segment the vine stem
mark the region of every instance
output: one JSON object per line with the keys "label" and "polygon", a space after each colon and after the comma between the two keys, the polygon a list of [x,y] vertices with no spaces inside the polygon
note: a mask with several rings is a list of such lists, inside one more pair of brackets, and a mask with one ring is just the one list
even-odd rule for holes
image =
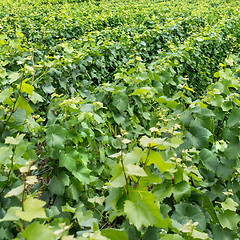
{"label": "vine stem", "polygon": [[[26,181],[25,177],[26,178],[24,175],[24,185],[23,190],[22,197],[21,201],[22,211],[24,211],[24,204],[25,192],[26,187],[26,183],[25,179]],[[25,230],[26,227],[25,220],[23,220],[23,229]]]}
{"label": "vine stem", "polygon": [[31,59],[34,71],[33,72],[32,78],[31,85],[33,85],[35,76],[35,70],[34,57],[34,49],[32,52],[30,49],[29,53],[30,51]]}
{"label": "vine stem", "polygon": [[129,191],[127,177],[123,161],[123,149],[122,138],[120,142],[121,148],[121,162],[123,171],[126,184],[126,192],[129,200],[130,200]]}
{"label": "vine stem", "polygon": [[[149,157],[151,149],[150,143],[149,145],[147,155],[145,163],[144,161],[144,165],[143,169],[145,170],[147,166],[148,160],[149,162]],[[139,182],[141,178],[142,177],[138,177],[138,179],[136,183],[135,182],[136,186],[138,186]]]}
{"label": "vine stem", "polygon": [[5,183],[5,185],[2,190],[1,189],[0,196],[1,196],[6,188],[10,179],[11,173],[13,168],[14,160],[13,162],[14,158],[16,146],[15,148],[14,146],[13,151],[10,161],[11,159],[11,166],[8,174],[7,179]]}
{"label": "vine stem", "polygon": [[146,160],[144,164],[144,171],[146,169],[148,161],[149,161],[149,157],[151,149],[150,143],[149,145],[147,155]]}
{"label": "vine stem", "polygon": [[[15,112],[16,108],[16,104],[21,92],[22,86],[22,81],[21,79],[19,90],[16,98],[13,104],[12,110],[8,117],[3,125],[2,136],[3,138],[5,130],[8,123],[13,113]],[[24,76],[23,74],[22,78],[22,80]]]}

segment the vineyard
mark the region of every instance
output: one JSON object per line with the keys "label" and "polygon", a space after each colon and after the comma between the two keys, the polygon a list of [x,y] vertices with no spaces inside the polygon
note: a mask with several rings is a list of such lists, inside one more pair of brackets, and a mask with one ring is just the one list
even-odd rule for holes
{"label": "vineyard", "polygon": [[227,240],[240,239],[240,41],[240,0],[87,0],[0,0],[0,239],[31,240],[188,240]]}

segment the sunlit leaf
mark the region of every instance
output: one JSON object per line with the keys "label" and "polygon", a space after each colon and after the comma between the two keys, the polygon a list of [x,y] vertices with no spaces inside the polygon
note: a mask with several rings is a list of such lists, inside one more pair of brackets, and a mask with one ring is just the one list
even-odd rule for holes
{"label": "sunlit leaf", "polygon": [[22,193],[24,189],[24,185],[20,185],[20,186],[15,188],[8,192],[5,196],[5,198],[13,196],[17,196],[21,194]]}
{"label": "sunlit leaf", "polygon": [[139,166],[131,164],[128,164],[126,167],[126,173],[130,176],[134,175],[137,176],[147,176],[146,171],[145,173],[144,169]]}
{"label": "sunlit leaf", "polygon": [[16,215],[22,219],[31,222],[33,219],[38,218],[46,218],[46,215],[43,207],[46,203],[45,202],[38,199],[36,199],[32,197],[28,197],[23,203],[24,211],[21,210],[17,211],[16,210]]}
{"label": "sunlit leaf", "polygon": [[152,164],[156,164],[160,171],[163,173],[170,169],[171,169],[172,165],[171,163],[168,163],[164,161],[160,153],[154,151],[150,151],[150,155],[149,153],[148,158],[146,161],[147,161],[147,166],[151,165]]}
{"label": "sunlit leaf", "polygon": [[155,202],[156,198],[153,194],[148,192],[149,191],[142,191],[134,190],[130,192],[130,200],[126,200],[124,206],[124,211],[127,215],[131,223],[135,225],[138,230],[142,226],[154,226],[163,228],[167,228],[169,224],[169,219],[162,219],[159,208],[156,204]]}
{"label": "sunlit leaf", "polygon": [[26,228],[23,232],[22,234],[26,239],[27,240],[32,240],[34,237],[34,240],[41,240],[45,239],[52,240],[56,240],[56,237],[53,232],[47,225],[41,224],[39,222],[35,222],[26,227],[28,228]]}
{"label": "sunlit leaf", "polygon": [[15,145],[19,144],[22,140],[24,138],[25,134],[19,134],[19,132],[15,138],[13,137],[8,137],[5,139],[5,143],[7,144],[11,144]]}

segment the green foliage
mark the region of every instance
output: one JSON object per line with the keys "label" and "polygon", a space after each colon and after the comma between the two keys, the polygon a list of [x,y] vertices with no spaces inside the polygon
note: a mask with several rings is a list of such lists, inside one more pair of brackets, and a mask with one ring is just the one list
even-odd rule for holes
{"label": "green foliage", "polygon": [[12,1],[0,2],[0,204],[0,236],[4,239],[60,239],[64,240],[83,239],[95,240],[142,239],[239,239],[240,170],[239,165],[240,67],[239,48],[240,36],[239,1],[171,1],[118,1],[82,1],[62,0]]}

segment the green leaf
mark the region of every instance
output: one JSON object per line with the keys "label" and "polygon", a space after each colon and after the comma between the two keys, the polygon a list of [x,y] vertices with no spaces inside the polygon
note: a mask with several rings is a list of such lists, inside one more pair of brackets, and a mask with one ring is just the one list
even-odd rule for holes
{"label": "green leaf", "polygon": [[212,219],[212,223],[215,224],[219,222],[219,221],[214,208],[212,203],[208,195],[204,195],[203,200],[203,207],[207,210],[210,215]]}
{"label": "green leaf", "polygon": [[18,85],[19,90],[21,87],[21,91],[26,93],[30,95],[34,94],[33,93],[34,87],[31,85],[26,83],[27,80],[23,81],[20,88],[20,85]]}
{"label": "green leaf", "polygon": [[226,79],[226,80],[231,79],[232,73],[231,69],[229,68],[225,68],[227,69],[223,69],[219,71],[219,75],[221,78]]}
{"label": "green leaf", "polygon": [[12,150],[11,146],[7,147],[8,146],[4,146],[0,148],[0,153],[1,151],[0,158],[0,164],[6,165],[4,164],[10,163],[10,157],[12,154]]}
{"label": "green leaf", "polygon": [[216,172],[217,168],[219,164],[219,160],[217,158],[212,152],[205,148],[201,150],[200,155],[203,165],[209,170],[213,172]]}
{"label": "green leaf", "polygon": [[38,218],[46,218],[46,215],[43,207],[46,203],[45,202],[38,199],[34,199],[33,197],[28,197],[23,203],[24,211],[20,210],[16,211],[16,215],[22,219],[26,221],[27,221],[31,222],[33,219]]}
{"label": "green leaf", "polygon": [[16,40],[11,40],[9,45],[14,48],[18,48],[21,44],[21,41],[18,39],[14,39]]}
{"label": "green leaf", "polygon": [[158,240],[159,238],[159,229],[155,227],[148,227],[147,231],[145,233],[142,238],[142,240],[150,240],[148,239],[154,240]]}
{"label": "green leaf", "polygon": [[49,185],[49,189],[52,195],[54,195],[54,194],[62,196],[64,193],[65,188],[63,182],[56,177],[58,176],[53,176],[50,181]]}
{"label": "green leaf", "polygon": [[151,147],[159,145],[162,145],[164,143],[165,139],[166,138],[148,138],[147,136],[143,136],[142,138],[141,136],[140,143],[143,147]]}
{"label": "green leaf", "polygon": [[227,228],[223,228],[219,225],[214,225],[213,227],[212,225],[213,239],[215,240],[219,239],[224,240],[232,240],[237,238],[237,232],[235,231],[233,231]]}
{"label": "green leaf", "polygon": [[209,238],[208,234],[195,229],[193,229],[192,236],[194,239],[209,239]]}
{"label": "green leaf", "polygon": [[138,230],[139,229],[143,226],[147,227],[150,226],[154,226],[167,229],[169,224],[169,219],[165,219],[163,220],[161,216],[159,207],[155,204],[156,197],[151,193],[147,191],[133,190],[131,191],[130,192],[130,200],[126,200],[124,206],[124,211],[129,219],[130,223],[134,224]]}
{"label": "green leaf", "polygon": [[222,107],[223,111],[228,111],[233,108],[232,102],[230,101],[225,101],[222,103]]}
{"label": "green leaf", "polygon": [[125,231],[116,229],[108,228],[106,229],[105,229],[101,231],[101,235],[106,237],[112,240],[128,240],[127,233],[126,235]]}
{"label": "green leaf", "polygon": [[35,104],[38,102],[43,102],[43,97],[34,91],[33,91],[30,97],[30,100]]}
{"label": "green leaf", "polygon": [[[0,228],[0,235],[2,239],[13,239],[14,237],[13,233],[7,228],[1,227]],[[16,238],[13,240],[22,240],[20,238]]]}
{"label": "green leaf", "polygon": [[6,98],[10,97],[11,93],[11,92],[10,88],[7,88],[3,90],[0,94],[0,102],[4,102]]}
{"label": "green leaf", "polygon": [[114,120],[117,124],[121,125],[125,126],[124,125],[126,122],[126,118],[123,118],[125,117],[120,114],[114,114],[113,116]]}
{"label": "green leaf", "polygon": [[204,231],[206,228],[206,220],[204,215],[201,209],[198,207],[194,205],[186,203],[180,203],[176,205],[175,206],[175,210],[172,216],[172,218],[182,224],[185,224],[191,220],[194,222],[199,222],[199,224],[195,227],[198,228],[200,230]]}
{"label": "green leaf", "polygon": [[38,133],[41,129],[41,127],[34,119],[31,115],[26,119],[26,121],[27,125],[30,132],[34,133]]}
{"label": "green leaf", "polygon": [[5,139],[5,143],[8,144],[18,145],[22,140],[24,138],[25,134],[20,134],[19,136],[19,132],[15,138],[11,137],[8,137]]}
{"label": "green leaf", "polygon": [[124,157],[123,161],[125,166],[129,164],[138,164],[142,156],[142,149],[137,147],[135,147],[131,152],[126,154]]}
{"label": "green leaf", "polygon": [[228,210],[235,212],[239,204],[237,203],[232,199],[228,197],[229,198],[226,198],[225,202],[222,202],[221,205],[224,211],[225,209],[225,211]]}
{"label": "green leaf", "polygon": [[177,137],[172,137],[171,140],[171,146],[175,148],[176,148],[182,144],[183,142],[183,140],[181,138]]}
{"label": "green leaf", "polygon": [[172,165],[171,163],[168,163],[163,160],[161,154],[152,150],[151,149],[149,156],[148,154],[147,165],[148,166],[152,164],[156,164],[160,171],[163,173],[170,169],[171,169]]}
{"label": "green leaf", "polygon": [[17,108],[16,110],[12,115],[12,116],[16,121],[16,123],[20,125],[24,125],[24,121],[26,120],[26,114],[25,110],[24,110]]}
{"label": "green leaf", "polygon": [[24,185],[22,185],[20,186],[15,188],[8,192],[5,196],[5,198],[11,197],[12,196],[16,196],[20,195],[23,191],[24,189]]}
{"label": "green leaf", "polygon": [[40,224],[39,222],[35,222],[31,224],[22,232],[23,237],[27,238],[25,239],[28,240],[41,240],[45,239],[50,240],[56,240],[57,238],[51,229],[49,229],[47,225]]}
{"label": "green leaf", "polygon": [[221,141],[217,141],[216,144],[216,149],[221,152],[224,152],[228,145],[227,144],[224,140],[219,140]]}
{"label": "green leaf", "polygon": [[176,202],[178,202],[183,198],[187,198],[189,197],[191,193],[191,189],[188,182],[184,181],[183,181],[179,183],[174,185],[173,192],[174,200],[175,198]]}
{"label": "green leaf", "polygon": [[171,196],[173,192],[173,184],[171,182],[165,181],[163,183],[158,185],[153,189],[153,193],[157,198],[158,201],[162,202],[163,200],[164,199]]}
{"label": "green leaf", "polygon": [[152,89],[148,88],[150,89],[145,88],[141,88],[136,90],[131,94],[134,95],[142,95],[143,96],[149,93],[151,91],[148,91]]}
{"label": "green leaf", "polygon": [[213,95],[209,97],[210,102],[213,106],[220,107],[222,106],[223,99],[221,95],[219,94],[215,94],[217,95]]}
{"label": "green leaf", "polygon": [[161,240],[184,240],[184,238],[177,234],[168,234],[162,237],[161,236]]}
{"label": "green leaf", "polygon": [[128,164],[126,167],[126,171],[127,175],[132,176],[147,176],[146,171],[145,173],[144,169],[139,166],[131,164]]}
{"label": "green leaf", "polygon": [[112,174],[113,178],[112,176],[110,183],[109,181],[109,185],[111,185],[113,187],[117,188],[125,186],[126,182],[125,181],[124,174],[122,168],[119,164],[116,164],[112,170],[111,174]]}
{"label": "green leaf", "polygon": [[221,225],[223,228],[227,228],[231,230],[235,231],[237,230],[237,226],[240,221],[240,216],[235,212],[228,210],[224,211],[226,212],[220,214],[219,216],[219,220]]}
{"label": "green leaf", "polygon": [[87,167],[83,166],[79,166],[81,165],[77,166],[76,170],[73,170],[72,173],[78,180],[84,184],[89,184],[91,181],[91,175],[90,177],[91,169],[90,171]]}
{"label": "green leaf", "polygon": [[45,209],[47,217],[50,218],[52,218],[57,216],[61,213],[60,212],[56,206],[51,206],[51,208],[47,208]]}
{"label": "green leaf", "polygon": [[77,151],[72,149],[72,150],[67,152],[66,154],[66,152],[62,152],[60,156],[59,166],[62,167],[66,167],[66,169],[68,169],[71,173],[74,169],[75,171],[77,166],[76,164],[78,159],[79,159],[80,155]]}
{"label": "green leaf", "polygon": [[128,107],[129,103],[128,96],[124,94],[118,93],[114,95],[113,100],[113,104],[120,112],[124,112]]}
{"label": "green leaf", "polygon": [[178,104],[176,101],[166,98],[168,97],[162,96],[164,97],[160,97],[155,99],[157,102],[162,104],[169,108],[174,109],[175,109]]}
{"label": "green leaf", "polygon": [[139,182],[140,186],[146,187],[153,183],[155,184],[163,182],[162,181],[162,180],[159,176],[152,174],[151,170],[148,168],[146,168],[145,171],[147,175],[148,176],[142,177],[141,177]]}
{"label": "green leaf", "polygon": [[65,142],[67,134],[67,130],[59,125],[58,124],[54,124],[49,126],[46,132],[46,139],[47,145],[51,148],[63,149],[64,147]]}
{"label": "green leaf", "polygon": [[227,121],[227,125],[228,127],[232,127],[236,124],[239,123],[240,115],[240,108],[233,108],[230,115],[229,116],[228,120]]}
{"label": "green leaf", "polygon": [[95,218],[93,218],[93,212],[90,210],[88,210],[88,211],[84,213],[81,211],[77,211],[75,214],[75,218],[77,218],[77,219],[79,226],[88,227],[89,227],[93,228],[93,224],[94,222],[97,223],[97,219]]}
{"label": "green leaf", "polygon": [[21,109],[26,111],[26,115],[28,116],[29,114],[33,113],[33,111],[28,102],[26,99],[20,96],[17,101],[16,106]]}
{"label": "green leaf", "polygon": [[8,77],[10,79],[9,82],[10,84],[18,80],[20,77],[21,76],[20,73],[16,72],[11,73]]}
{"label": "green leaf", "polygon": [[9,208],[5,216],[3,217],[5,218],[0,219],[0,222],[7,221],[18,221],[19,219],[19,217],[16,213],[19,211],[21,211],[21,207],[12,207],[10,208]]}
{"label": "green leaf", "polygon": [[195,125],[199,123],[195,123],[191,122],[189,131],[186,136],[189,140],[190,141],[191,141],[193,146],[197,148],[205,147],[205,146],[208,142],[210,136],[212,136],[212,133],[207,129],[203,127],[198,125],[199,126]]}

